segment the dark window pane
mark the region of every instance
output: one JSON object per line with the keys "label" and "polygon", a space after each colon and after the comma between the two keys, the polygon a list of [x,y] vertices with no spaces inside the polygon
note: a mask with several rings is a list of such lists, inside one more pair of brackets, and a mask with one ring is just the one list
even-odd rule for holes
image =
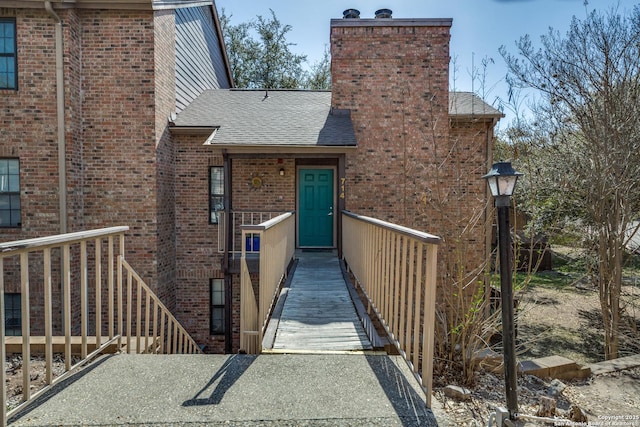
{"label": "dark window pane", "polygon": [[0,227],[10,227],[11,225],[11,214],[9,210],[0,210]]}
{"label": "dark window pane", "polygon": [[211,330],[211,334],[222,334],[225,332],[224,317],[224,307],[215,307],[212,309]]}
{"label": "dark window pane", "polygon": [[0,159],[0,227],[20,227],[21,208],[20,197],[20,187],[19,164],[18,159]]}
{"label": "dark window pane", "polygon": [[211,195],[219,195],[224,194],[224,176],[222,167],[211,167]]}
{"label": "dark window pane", "polygon": [[16,89],[16,43],[15,34],[16,28],[14,19],[0,18],[0,89]]}
{"label": "dark window pane", "polygon": [[10,227],[21,227],[20,211],[12,210],[11,213]]}
{"label": "dark window pane", "polygon": [[211,279],[210,284],[210,310],[211,334],[213,335],[225,333],[225,304],[224,283],[224,279]]}
{"label": "dark window pane", "polygon": [[6,293],[4,302],[5,322],[5,334],[8,336],[20,336],[22,331],[21,316],[21,294],[17,293]]}
{"label": "dark window pane", "polygon": [[215,306],[218,305],[224,305],[224,281],[219,279],[215,279],[212,281],[211,298],[211,304]]}
{"label": "dark window pane", "polygon": [[210,167],[210,198],[209,202],[210,206],[210,223],[219,223],[219,212],[224,210],[224,167]]}

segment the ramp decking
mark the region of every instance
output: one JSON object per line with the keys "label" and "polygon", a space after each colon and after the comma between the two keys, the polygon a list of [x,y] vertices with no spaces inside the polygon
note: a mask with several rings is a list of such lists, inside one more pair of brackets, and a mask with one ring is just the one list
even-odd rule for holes
{"label": "ramp decking", "polygon": [[344,352],[370,350],[373,348],[357,314],[343,278],[338,259],[334,252],[299,252],[298,257],[299,261],[290,285],[279,321],[272,352],[306,352],[310,353],[331,352]]}

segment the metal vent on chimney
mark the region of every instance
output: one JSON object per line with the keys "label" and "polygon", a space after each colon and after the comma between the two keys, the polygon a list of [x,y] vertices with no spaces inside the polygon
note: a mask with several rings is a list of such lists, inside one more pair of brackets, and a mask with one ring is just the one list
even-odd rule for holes
{"label": "metal vent on chimney", "polygon": [[345,9],[347,10],[343,11],[343,19],[359,19],[360,17],[360,11],[356,9]]}
{"label": "metal vent on chimney", "polygon": [[392,10],[390,9],[380,9],[375,12],[375,18],[377,19],[392,18]]}

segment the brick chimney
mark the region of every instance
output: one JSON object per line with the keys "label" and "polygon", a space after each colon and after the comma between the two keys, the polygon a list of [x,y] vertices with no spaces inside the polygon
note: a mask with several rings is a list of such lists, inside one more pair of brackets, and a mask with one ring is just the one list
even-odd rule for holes
{"label": "brick chimney", "polygon": [[348,155],[346,161],[347,175],[352,177],[346,201],[347,209],[410,226],[414,223],[416,207],[407,208],[407,201],[413,204],[414,194],[422,194],[424,190],[415,175],[421,165],[433,158],[429,153],[449,133],[448,107],[450,19],[405,19],[391,18],[391,10],[380,9],[374,19],[335,19],[331,20],[332,104],[334,108],[350,110],[358,143],[358,151]]}

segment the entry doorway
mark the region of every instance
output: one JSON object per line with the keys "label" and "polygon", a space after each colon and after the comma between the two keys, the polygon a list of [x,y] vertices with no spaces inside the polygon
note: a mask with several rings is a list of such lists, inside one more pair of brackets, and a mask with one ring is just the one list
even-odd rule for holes
{"label": "entry doorway", "polygon": [[298,169],[298,246],[309,248],[334,248],[334,244],[336,213],[334,209],[335,203],[335,170],[331,168],[319,168],[305,167]]}

